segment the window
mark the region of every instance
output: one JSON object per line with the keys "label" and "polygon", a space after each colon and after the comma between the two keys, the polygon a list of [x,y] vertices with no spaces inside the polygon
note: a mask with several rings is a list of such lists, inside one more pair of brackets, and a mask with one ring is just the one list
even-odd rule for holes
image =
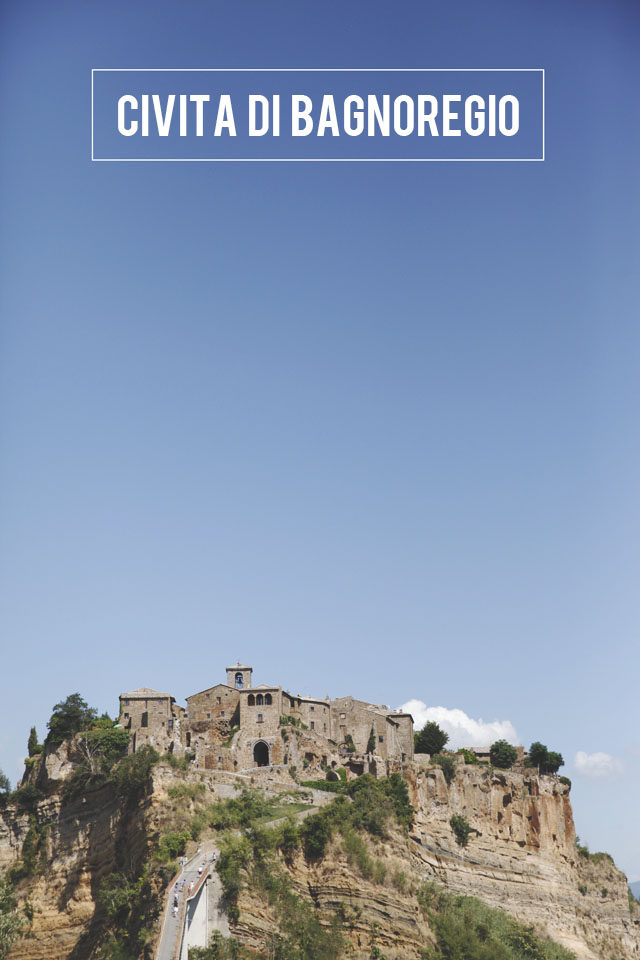
{"label": "window", "polygon": [[313,712],[314,712],[314,708],[315,709],[313,705],[310,706],[310,711]]}
{"label": "window", "polygon": [[208,698],[209,700],[210,695],[208,692],[206,695],[207,700]]}
{"label": "window", "polygon": [[129,706],[130,702],[129,699],[125,699],[124,702],[125,705],[128,706]]}
{"label": "window", "polygon": [[263,699],[263,695],[259,693],[256,697],[256,704],[259,705],[263,705],[264,700]]}
{"label": "window", "polygon": [[315,722],[311,720],[310,725],[311,730],[315,730]]}
{"label": "window", "polygon": [[341,713],[340,715],[340,719],[346,719],[346,715],[345,713]]}
{"label": "window", "polygon": [[125,719],[129,719],[129,713],[125,713],[124,716]]}
{"label": "window", "polygon": [[255,704],[255,698],[253,694],[249,694],[247,701],[248,705],[250,706],[254,706]]}
{"label": "window", "polygon": [[257,716],[257,721],[258,723],[262,723],[263,721],[263,714],[259,713]]}
{"label": "window", "polygon": [[326,721],[323,726],[324,726],[324,732],[326,732],[327,728]]}
{"label": "window", "polygon": [[242,673],[238,672],[235,676],[235,682],[236,688],[242,689],[243,685],[243,677]]}
{"label": "window", "polygon": [[221,702],[221,698],[222,697],[218,696],[216,698],[218,704],[222,703]]}
{"label": "window", "polygon": [[157,702],[162,705],[163,701],[163,700],[159,698]]}
{"label": "window", "polygon": [[272,695],[267,693],[264,698],[264,701],[265,705],[271,705],[272,703]]}
{"label": "window", "polygon": [[381,735],[379,735],[378,739],[381,744],[384,741],[384,737]]}
{"label": "window", "polygon": [[221,763],[222,761],[222,756],[218,756],[218,762]]}
{"label": "window", "polygon": [[211,717],[211,713],[207,713],[207,718],[210,719]]}
{"label": "window", "polygon": [[189,747],[191,746],[191,734],[192,733],[188,732],[186,734],[186,746]]}
{"label": "window", "polygon": [[221,716],[224,717],[225,715],[225,711],[221,711]]}

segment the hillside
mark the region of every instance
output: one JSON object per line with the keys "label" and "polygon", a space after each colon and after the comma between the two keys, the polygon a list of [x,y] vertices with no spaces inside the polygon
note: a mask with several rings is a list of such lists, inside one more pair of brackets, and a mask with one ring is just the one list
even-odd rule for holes
{"label": "hillside", "polygon": [[[153,957],[165,891],[183,851],[192,852],[205,837],[214,837],[223,850],[220,866],[233,937],[248,956],[260,957],[267,941],[278,931],[284,943],[296,909],[318,925],[313,941],[319,945],[318,931],[336,931],[331,956],[406,958],[436,957],[437,930],[463,922],[454,911],[472,908],[478,929],[497,929],[507,921],[476,917],[481,904],[446,899],[446,894],[478,897],[488,907],[505,910],[531,931],[521,936],[551,937],[560,946],[512,956],[576,957],[580,960],[636,960],[640,954],[640,913],[630,905],[625,879],[606,855],[591,855],[577,847],[568,787],[550,776],[500,771],[458,762],[448,783],[441,766],[406,764],[401,776],[376,780],[368,776],[333,787],[345,796],[298,786],[288,775],[263,770],[250,777],[196,770],[185,761],[159,762],[150,750],[120,759],[108,776],[78,778],[78,745],[74,739],[46,752],[32,767],[28,782],[0,812],[0,867],[12,880],[16,900],[27,920],[9,955],[10,960],[122,960]],[[264,824],[289,812],[304,820],[264,831]],[[452,828],[453,816],[468,826],[464,846]],[[311,952],[290,955],[322,958],[320,945]],[[506,926],[504,936],[515,937],[516,927]]]}

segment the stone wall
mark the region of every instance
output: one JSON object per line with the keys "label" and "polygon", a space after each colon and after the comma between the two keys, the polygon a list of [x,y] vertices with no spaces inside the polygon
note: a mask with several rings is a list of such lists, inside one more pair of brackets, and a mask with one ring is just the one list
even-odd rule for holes
{"label": "stone wall", "polygon": [[237,709],[240,697],[239,691],[225,684],[218,684],[214,686],[187,698],[187,716],[190,725],[196,722],[214,719],[232,719]]}

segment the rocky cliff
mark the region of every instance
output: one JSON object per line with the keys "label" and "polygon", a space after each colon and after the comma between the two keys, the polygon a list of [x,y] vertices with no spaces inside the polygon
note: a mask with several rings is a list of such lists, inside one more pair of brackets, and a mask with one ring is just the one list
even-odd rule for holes
{"label": "rocky cliff", "polygon": [[[579,856],[568,788],[553,778],[459,764],[449,785],[439,767],[410,767],[406,773],[416,816],[409,837],[397,828],[385,839],[367,841],[380,868],[376,879],[364,879],[338,837],[320,863],[311,866],[299,852],[284,865],[295,889],[319,907],[322,915],[341,914],[353,957],[369,958],[373,940],[388,958],[417,959],[431,934],[415,893],[425,881],[434,880],[457,892],[470,894],[507,911],[574,951],[580,960],[637,960],[640,956],[640,916],[631,916],[625,879],[609,859]],[[100,914],[95,908],[101,878],[113,871],[138,868],[147,857],[150,843],[170,820],[176,804],[168,798],[171,785],[205,781],[208,802],[234,789],[212,774],[181,773],[163,765],[155,767],[149,793],[133,805],[126,805],[109,784],[66,800],[58,785],[66,771],[64,757],[56,756],[40,779],[48,777],[51,795],[35,804],[32,812],[11,806],[0,812],[0,869],[18,859],[34,818],[39,830],[38,869],[33,877],[21,880],[18,891],[34,908],[29,934],[14,945],[10,960],[87,960],[100,937]],[[275,920],[263,897],[249,887],[240,894],[237,936],[249,945],[262,945]],[[465,817],[471,828],[467,846],[458,845],[449,822],[454,813]]]}

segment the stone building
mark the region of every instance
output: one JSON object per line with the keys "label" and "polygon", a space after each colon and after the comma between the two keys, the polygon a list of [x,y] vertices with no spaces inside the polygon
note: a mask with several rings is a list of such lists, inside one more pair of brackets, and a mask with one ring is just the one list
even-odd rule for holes
{"label": "stone building", "polygon": [[286,766],[315,774],[343,765],[355,773],[368,769],[382,772],[390,762],[403,763],[413,758],[413,721],[410,715],[349,697],[334,700],[290,693],[280,685],[254,684],[252,667],[238,663],[226,668],[227,683],[218,683],[188,697],[186,711],[176,706],[173,696],[144,688],[121,696],[121,722],[135,734],[134,750],[146,741],[162,749],[180,752],[191,751],[199,768],[239,772],[257,767]]}
{"label": "stone building", "polygon": [[180,715],[183,711],[175,705],[175,699],[171,694],[158,692],[146,686],[133,691],[119,694],[120,712],[119,721],[124,728],[131,731],[133,750],[139,749],[144,743],[162,751],[166,750],[174,739]]}
{"label": "stone building", "polygon": [[331,701],[332,726],[334,733],[333,738],[340,744],[352,745],[359,754],[374,753],[384,759],[397,759],[403,762],[413,759],[413,719],[410,714],[390,710],[386,707],[375,705],[350,697],[344,697]]}

